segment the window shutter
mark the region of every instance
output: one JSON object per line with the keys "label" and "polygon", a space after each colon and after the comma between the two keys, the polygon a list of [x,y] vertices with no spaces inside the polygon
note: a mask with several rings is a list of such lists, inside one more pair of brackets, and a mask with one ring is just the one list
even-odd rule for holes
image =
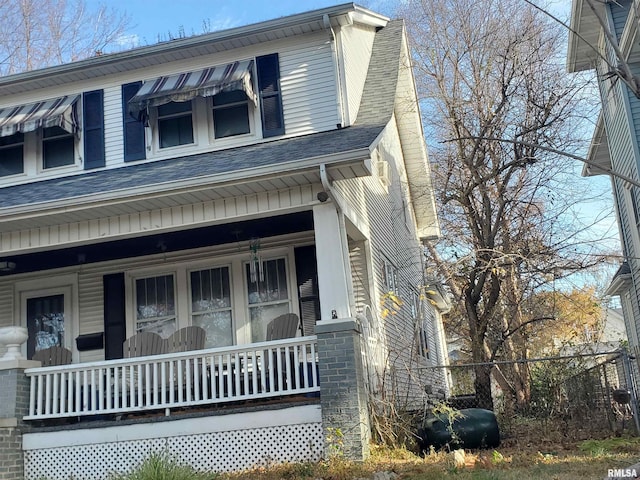
{"label": "window shutter", "polygon": [[300,313],[304,336],[313,335],[315,326],[320,317],[320,309],[319,294],[317,274],[317,264],[315,246],[311,245],[312,246],[296,247],[294,251],[296,272]]}
{"label": "window shutter", "polygon": [[117,273],[103,276],[104,325],[104,338],[105,360],[118,359],[123,357],[123,343],[126,337],[125,306],[125,280],[124,273]]}
{"label": "window shutter", "polygon": [[84,169],[93,169],[105,166],[105,150],[104,127],[104,109],[103,90],[95,90],[97,91],[85,92],[83,95],[83,129],[84,151]]}
{"label": "window shutter", "polygon": [[280,83],[279,60],[277,52],[269,55],[261,56],[256,58],[256,62],[261,112],[263,137],[268,137],[285,134]]}
{"label": "window shutter", "polygon": [[146,159],[145,131],[143,123],[129,114],[127,106],[130,99],[137,93],[143,82],[136,82],[122,85],[122,101],[123,123],[124,149],[124,162]]}

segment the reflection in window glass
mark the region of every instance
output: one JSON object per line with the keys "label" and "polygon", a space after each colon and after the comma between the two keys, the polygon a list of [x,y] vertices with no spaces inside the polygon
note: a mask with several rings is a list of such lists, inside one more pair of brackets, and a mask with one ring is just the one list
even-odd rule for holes
{"label": "reflection in window glass", "polygon": [[250,265],[246,264],[246,274],[252,336],[252,342],[266,341],[266,327],[269,322],[279,315],[290,312],[290,304],[287,284],[286,263],[284,258],[263,261],[264,279],[251,282]]}
{"label": "reflection in window glass", "polygon": [[44,128],[43,135],[43,168],[48,169],[75,164],[74,151],[74,135],[59,127]]}
{"label": "reflection in window glass", "polygon": [[13,135],[4,137],[0,137],[0,176],[6,176],[20,174],[24,172],[23,161],[23,148],[24,136],[21,132]]}
{"label": "reflection in window glass", "polygon": [[232,315],[229,267],[221,267],[191,272],[192,325],[203,327],[206,332],[206,348],[233,345]]}
{"label": "reflection in window glass", "polygon": [[172,102],[158,107],[158,127],[160,148],[164,148],[193,143],[192,105],[190,101],[187,102]]}
{"label": "reflection in window glass", "polygon": [[223,92],[213,97],[214,113],[214,128],[215,138],[221,138],[243,134],[250,133],[249,113],[247,96],[244,91],[233,91],[229,92]]}
{"label": "reflection in window glass", "polygon": [[176,329],[175,299],[174,280],[172,275],[166,275],[154,277],[136,279],[136,332],[148,331],[160,334],[161,336],[165,338],[172,334]]}

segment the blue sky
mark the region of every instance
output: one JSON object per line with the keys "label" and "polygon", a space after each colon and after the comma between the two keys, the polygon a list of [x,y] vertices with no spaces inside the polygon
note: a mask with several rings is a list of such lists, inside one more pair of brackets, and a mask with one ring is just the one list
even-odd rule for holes
{"label": "blue sky", "polygon": [[[153,44],[160,40],[166,40],[173,36],[178,36],[181,30],[187,35],[204,33],[203,25],[209,25],[208,31],[215,31],[244,25],[348,2],[344,0],[280,0],[273,2],[266,2],[262,0],[219,0],[215,1],[199,0],[109,0],[108,6],[120,12],[127,12],[131,19],[131,25],[127,36],[123,42],[123,46],[133,47]],[[384,0],[356,2],[381,13],[388,13],[389,9],[383,6],[390,3]],[[96,0],[87,0],[89,5],[103,3]]]}

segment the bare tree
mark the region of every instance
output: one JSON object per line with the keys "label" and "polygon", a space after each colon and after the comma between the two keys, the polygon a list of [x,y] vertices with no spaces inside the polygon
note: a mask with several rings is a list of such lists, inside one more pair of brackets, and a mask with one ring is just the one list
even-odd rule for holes
{"label": "bare tree", "polygon": [[[562,52],[565,30],[540,11],[517,0],[453,0],[446,2],[408,0],[402,8],[413,43],[417,86],[424,100],[425,126],[429,140],[441,141],[430,148],[443,233],[440,243],[427,245],[429,261],[445,279],[458,305],[450,320],[459,322],[455,328],[468,336],[472,362],[482,364],[498,358],[512,360],[527,357],[526,326],[536,321],[522,305],[532,293],[551,286],[555,282],[599,263],[602,258],[577,212],[577,203],[587,199],[590,191],[574,182],[576,163],[553,152],[575,152],[580,140],[580,78],[565,75]],[[516,362],[499,378],[518,406],[525,406],[530,395],[525,366]],[[476,394],[484,407],[491,407],[491,366],[478,365],[475,369]]]}
{"label": "bare tree", "polygon": [[0,0],[0,76],[63,63],[101,54],[104,50],[114,47],[118,39],[124,32],[128,25],[128,17],[102,5],[94,8],[89,8],[84,0]]}

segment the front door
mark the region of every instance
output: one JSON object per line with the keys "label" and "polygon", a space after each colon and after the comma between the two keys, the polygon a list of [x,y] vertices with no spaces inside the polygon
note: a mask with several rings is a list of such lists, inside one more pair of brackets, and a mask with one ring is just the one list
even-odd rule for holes
{"label": "front door", "polygon": [[28,333],[27,350],[27,358],[31,359],[35,352],[52,346],[65,346],[67,331],[65,319],[65,295],[61,293],[52,295],[31,297],[26,298],[26,316]]}

